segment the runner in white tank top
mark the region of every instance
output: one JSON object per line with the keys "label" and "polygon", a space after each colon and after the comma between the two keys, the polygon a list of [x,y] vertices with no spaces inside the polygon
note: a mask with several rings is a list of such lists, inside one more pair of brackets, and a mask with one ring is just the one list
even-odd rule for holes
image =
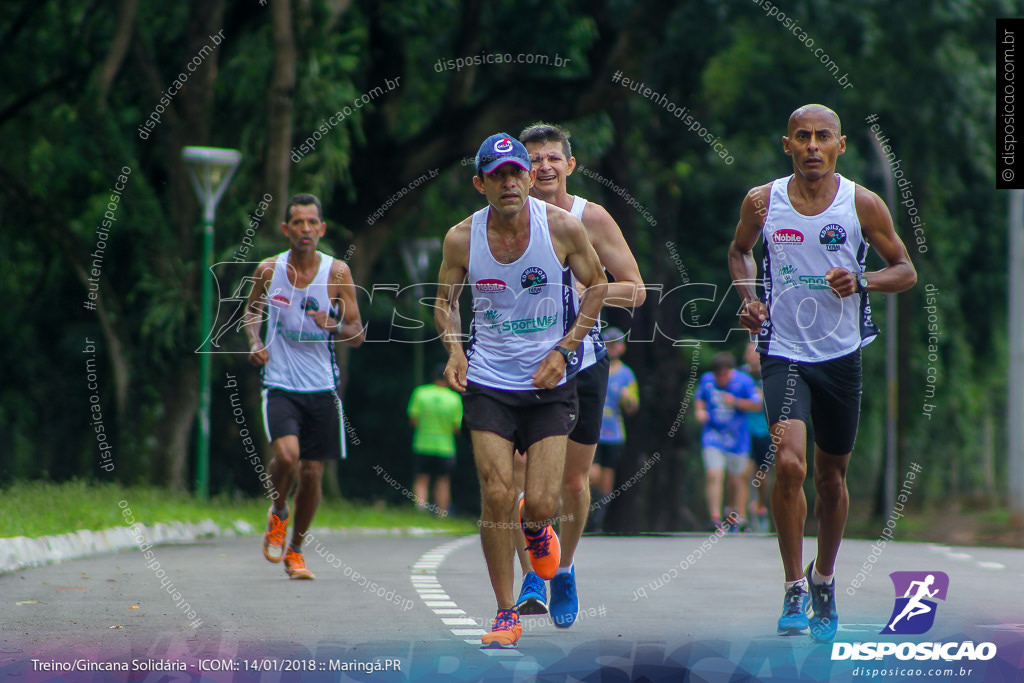
{"label": "runner in white tank top", "polygon": [[768,210],[763,229],[764,248],[765,298],[769,314],[767,324],[759,335],[759,351],[767,355],[805,362],[821,362],[849,354],[872,340],[878,331],[871,318],[867,291],[845,298],[836,297],[825,277],[832,268],[843,268],[852,273],[864,272],[867,249],[855,204],[856,184],[836,173],[838,189],[831,204],[821,213],[811,216],[802,215],[794,209],[787,190],[794,176],[777,179],[772,183],[769,195]]}
{"label": "runner in white tank top", "polygon": [[[285,571],[291,579],[313,579],[313,573],[306,568],[301,547],[319,503],[323,461],[345,456],[344,419],[341,402],[336,390],[338,376],[333,340],[359,347],[363,340],[363,329],[355,296],[355,291],[348,265],[316,250],[326,228],[318,198],[304,193],[290,198],[282,227],[291,249],[260,263],[248,301],[245,330],[250,346],[249,362],[263,368],[263,420],[274,456],[269,466],[271,506],[263,542],[263,553],[269,562],[284,562]],[[286,498],[298,480],[293,509],[295,520],[291,540],[286,549],[287,527],[291,517]],[[264,311],[267,315],[266,342],[260,338]]]}
{"label": "runner in white tank top", "polygon": [[328,311],[329,316],[336,319],[338,314],[332,307],[328,292],[328,279],[334,258],[318,251],[320,266],[311,283],[304,289],[298,290],[288,277],[290,250],[276,256],[269,288],[266,348],[273,350],[263,369],[263,383],[265,387],[274,387],[296,392],[330,391],[338,385],[339,373],[331,340],[332,334],[317,325],[307,311]]}
{"label": "runner in white tank top", "polygon": [[[792,112],[783,141],[784,152],[791,157],[794,174],[748,191],[728,257],[732,278],[743,301],[739,324],[760,338],[764,403],[774,447],[775,483],[771,498],[786,582],[783,610],[776,627],[780,636],[808,631],[815,640],[832,641],[839,626],[833,573],[849,505],[845,479],[859,419],[861,384],[860,347],[877,332],[870,322],[867,291],[893,293],[908,290],[916,281],[916,273],[903,242],[896,235],[888,209],[878,196],[836,174],[834,166],[847,145],[837,114],[823,105],[807,105]],[[807,469],[807,421],[814,415],[814,483],[818,498],[815,507],[819,520],[816,559],[803,569],[802,551],[806,509],[803,487]],[[752,251],[762,234],[765,240],[765,299],[759,301],[755,287],[758,273]],[[863,273],[866,244],[871,244],[888,266],[878,271]]]}
{"label": "runner in white tank top", "polygon": [[[520,391],[533,389],[533,374],[543,360],[568,332],[569,324],[575,320],[578,303],[577,293],[570,280],[571,272],[561,264],[554,251],[548,229],[546,204],[529,196],[529,240],[524,253],[511,263],[502,263],[495,259],[488,244],[487,225],[490,207],[479,210],[472,217],[468,274],[467,282],[473,291],[474,317],[472,321],[469,348],[466,353],[469,360],[467,379],[480,385],[507,391]],[[567,366],[565,375],[556,382],[561,385],[579,369],[579,357]]]}
{"label": "runner in white tank top", "polygon": [[[600,335],[601,323],[597,322],[582,346],[582,368],[577,379],[579,421],[569,437],[562,491],[563,507],[562,531],[563,551],[558,576],[552,581],[550,612],[555,625],[564,628],[574,624],[579,608],[573,563],[575,551],[585,527],[591,504],[591,470],[600,436],[602,418],[607,389],[609,359]],[[582,221],[602,265],[616,280],[609,284],[606,304],[628,308],[642,305],[645,299],[643,283],[637,264],[617,224],[603,207],[567,192],[567,179],[576,166],[566,130],[547,124],[536,124],[526,128],[520,136],[530,155],[533,169],[537,174],[531,195],[570,212]],[[520,546],[518,550],[524,579],[518,604],[523,614],[545,613],[548,609],[545,584],[528,571],[526,554]],[[517,482],[522,475],[517,471]]]}
{"label": "runner in white tank top", "polygon": [[[516,447],[528,454],[521,517],[534,569],[543,578],[552,578],[558,569],[559,543],[552,526],[558,511],[567,437],[576,417],[576,379],[565,380],[582,341],[597,320],[608,283],[582,223],[566,211],[528,197],[533,177],[525,147],[503,132],[485,140],[478,151],[474,184],[490,205],[451,228],[445,236],[435,319],[449,358],[444,374],[451,387],[464,395],[464,424],[470,431],[482,493],[481,540],[498,611],[490,632],[481,637],[485,645],[511,646],[523,631],[515,607],[513,559],[507,532],[510,511],[516,508],[517,491],[512,483],[513,454]],[[467,279],[474,301],[470,359],[462,347],[458,297]],[[587,287],[574,317],[571,308],[576,301],[566,267]]]}

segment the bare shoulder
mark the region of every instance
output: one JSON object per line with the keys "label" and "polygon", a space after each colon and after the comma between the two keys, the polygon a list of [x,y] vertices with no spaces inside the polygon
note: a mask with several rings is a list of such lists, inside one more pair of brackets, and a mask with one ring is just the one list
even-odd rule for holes
{"label": "bare shoulder", "polygon": [[607,210],[602,205],[589,201],[584,209],[582,220],[585,227],[589,235],[593,236],[598,235],[603,235],[615,232],[622,233],[617,223]]}
{"label": "bare shoulder", "polygon": [[584,224],[571,213],[552,204],[546,204],[548,222],[549,230],[553,237],[560,240],[564,239],[571,240],[586,234]]}
{"label": "bare shoulder", "polygon": [[444,239],[444,245],[446,252],[449,248],[458,250],[464,248],[468,254],[471,233],[472,221],[472,215],[448,229]]}
{"label": "bare shoulder", "polygon": [[770,202],[771,189],[774,181],[765,184],[753,187],[746,194],[741,205],[738,229],[744,231],[756,232],[762,229],[766,220]]}
{"label": "bare shoulder", "polygon": [[261,261],[258,265],[255,271],[255,279],[268,279],[272,276],[276,266],[278,256],[272,256]]}
{"label": "bare shoulder", "polygon": [[338,258],[334,258],[331,268],[330,277],[331,282],[351,282],[352,280],[351,270],[348,264],[343,260]]}
{"label": "bare shoulder", "polygon": [[766,214],[770,198],[771,189],[773,185],[774,181],[757,186],[751,188],[747,193],[744,199],[744,204],[749,206],[762,216]]}
{"label": "bare shoulder", "polygon": [[891,217],[888,209],[883,200],[874,192],[856,183],[855,188],[855,204],[859,220],[864,225],[868,225],[872,227],[879,227],[887,222],[891,225]]}
{"label": "bare shoulder", "polygon": [[472,221],[472,215],[448,229],[443,242],[443,261],[449,267],[460,267],[464,270],[468,268]]}

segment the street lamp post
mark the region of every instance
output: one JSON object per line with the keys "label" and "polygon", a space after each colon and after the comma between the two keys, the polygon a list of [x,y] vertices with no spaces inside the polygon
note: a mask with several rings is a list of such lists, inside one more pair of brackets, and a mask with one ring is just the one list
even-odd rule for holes
{"label": "street lamp post", "polygon": [[182,158],[189,170],[190,179],[203,208],[203,236],[201,282],[200,344],[199,352],[199,404],[197,437],[196,492],[201,499],[206,499],[209,494],[210,374],[210,353],[201,348],[211,327],[212,293],[212,281],[210,277],[213,255],[214,220],[216,208],[239,164],[243,155],[237,150],[220,148],[189,146],[182,149]]}

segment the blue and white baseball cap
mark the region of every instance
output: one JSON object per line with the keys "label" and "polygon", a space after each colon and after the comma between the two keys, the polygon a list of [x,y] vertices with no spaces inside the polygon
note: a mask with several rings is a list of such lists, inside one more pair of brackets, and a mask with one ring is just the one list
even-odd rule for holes
{"label": "blue and white baseball cap", "polygon": [[532,168],[529,155],[524,145],[515,138],[505,133],[498,133],[487,138],[482,144],[476,156],[476,171],[488,174],[493,172],[499,165],[510,162],[518,165],[529,172]]}

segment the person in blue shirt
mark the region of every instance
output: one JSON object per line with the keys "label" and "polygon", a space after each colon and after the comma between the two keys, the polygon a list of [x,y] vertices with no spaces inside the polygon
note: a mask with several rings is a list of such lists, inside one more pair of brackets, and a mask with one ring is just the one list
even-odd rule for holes
{"label": "person in blue shirt", "polygon": [[728,503],[730,510],[728,523],[731,531],[745,529],[745,522],[741,516],[747,507],[747,464],[749,457],[750,439],[746,413],[760,410],[762,405],[760,394],[750,376],[736,370],[734,357],[726,351],[713,356],[710,370],[701,377],[696,397],[696,418],[703,426],[702,451],[706,474],[706,495],[712,527],[716,529],[722,524],[723,479],[727,478]]}
{"label": "person in blue shirt", "polygon": [[[770,475],[774,462],[775,450],[772,446],[766,414],[763,408],[759,410],[747,413],[748,424],[751,440],[751,446],[747,480],[751,482],[755,490],[753,498],[750,502],[751,526],[756,531],[769,532],[771,525],[768,507],[770,499]],[[749,343],[744,354],[745,365],[741,366],[740,371],[750,375],[763,399],[763,385],[760,360],[755,343]]]}

